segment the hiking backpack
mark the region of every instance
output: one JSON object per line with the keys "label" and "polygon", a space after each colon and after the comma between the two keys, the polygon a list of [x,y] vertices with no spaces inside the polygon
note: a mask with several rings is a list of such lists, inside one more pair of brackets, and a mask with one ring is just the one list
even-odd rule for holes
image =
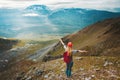
{"label": "hiking backpack", "polygon": [[63,56],[64,62],[69,63],[72,59],[70,58],[72,57],[67,55],[68,53],[69,52],[64,52]]}

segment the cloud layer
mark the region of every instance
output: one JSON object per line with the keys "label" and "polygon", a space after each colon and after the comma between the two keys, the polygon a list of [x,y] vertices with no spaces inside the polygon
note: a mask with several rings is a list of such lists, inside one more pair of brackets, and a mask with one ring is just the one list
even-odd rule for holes
{"label": "cloud layer", "polygon": [[92,9],[107,10],[113,10],[114,12],[114,8],[120,8],[120,4],[119,6],[120,0],[3,0],[1,1],[0,2],[0,7],[15,8],[19,7],[24,8],[30,5],[37,4],[41,4],[46,5],[52,8],[53,9],[57,8],[61,8],[66,7],[66,8],[73,7],[88,8]]}

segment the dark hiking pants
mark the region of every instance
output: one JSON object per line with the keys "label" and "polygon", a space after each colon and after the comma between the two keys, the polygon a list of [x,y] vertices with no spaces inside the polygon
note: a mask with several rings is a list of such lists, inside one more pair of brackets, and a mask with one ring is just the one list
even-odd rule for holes
{"label": "dark hiking pants", "polygon": [[66,64],[67,65],[66,72],[67,77],[70,77],[71,75],[72,68],[73,64],[72,60],[71,62]]}

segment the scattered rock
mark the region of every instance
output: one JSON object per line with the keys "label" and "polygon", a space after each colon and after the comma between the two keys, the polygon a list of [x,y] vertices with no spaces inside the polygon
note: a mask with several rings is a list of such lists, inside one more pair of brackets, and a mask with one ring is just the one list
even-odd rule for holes
{"label": "scattered rock", "polygon": [[80,57],[76,57],[75,59],[78,60],[82,60],[84,58]]}
{"label": "scattered rock", "polygon": [[4,62],[3,63],[5,62],[8,63],[8,60],[6,59],[4,60],[0,60],[0,62]]}
{"label": "scattered rock", "polygon": [[60,58],[60,60],[63,60],[63,58]]}
{"label": "scattered rock", "polygon": [[32,77],[30,76],[25,80],[32,80]]}
{"label": "scattered rock", "polygon": [[44,77],[45,78],[47,79],[48,77],[47,73]]}
{"label": "scattered rock", "polygon": [[112,65],[114,63],[106,61],[105,62],[103,66],[106,67],[108,65]]}
{"label": "scattered rock", "polygon": [[85,68],[80,68],[81,71],[85,70],[83,69]]}
{"label": "scattered rock", "polygon": [[38,60],[34,59],[32,60],[35,62]]}
{"label": "scattered rock", "polygon": [[96,71],[100,71],[100,68],[95,68],[97,69],[93,69]]}
{"label": "scattered rock", "polygon": [[7,63],[8,61],[6,58],[5,62]]}
{"label": "scattered rock", "polygon": [[106,61],[103,66],[104,66],[104,67],[108,65],[108,61]]}
{"label": "scattered rock", "polygon": [[114,63],[110,62],[109,61],[109,65],[112,65]]}
{"label": "scattered rock", "polygon": [[38,76],[42,75],[44,71],[42,70],[36,70],[35,73],[36,76]]}
{"label": "scattered rock", "polygon": [[64,72],[66,70],[63,69],[60,71]]}
{"label": "scattered rock", "polygon": [[96,75],[91,75],[92,78],[96,77],[94,76]]}
{"label": "scattered rock", "polygon": [[85,80],[91,80],[93,78],[89,77],[86,77]]}

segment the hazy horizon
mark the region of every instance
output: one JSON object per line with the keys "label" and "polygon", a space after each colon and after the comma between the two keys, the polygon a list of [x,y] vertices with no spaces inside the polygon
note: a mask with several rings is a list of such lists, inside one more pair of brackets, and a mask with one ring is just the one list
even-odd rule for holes
{"label": "hazy horizon", "polygon": [[[1,20],[0,27],[0,37],[24,39],[48,39],[56,39],[75,32],[78,31],[83,28],[100,20],[105,20],[103,19],[111,18],[119,14],[120,12],[120,4],[119,6],[120,1],[118,0],[110,0],[112,1],[106,0],[102,0],[98,1],[94,0],[60,0],[62,1],[54,0],[51,1],[47,0],[3,0],[5,1],[0,1],[0,22]],[[100,15],[98,14],[100,11]]]}

